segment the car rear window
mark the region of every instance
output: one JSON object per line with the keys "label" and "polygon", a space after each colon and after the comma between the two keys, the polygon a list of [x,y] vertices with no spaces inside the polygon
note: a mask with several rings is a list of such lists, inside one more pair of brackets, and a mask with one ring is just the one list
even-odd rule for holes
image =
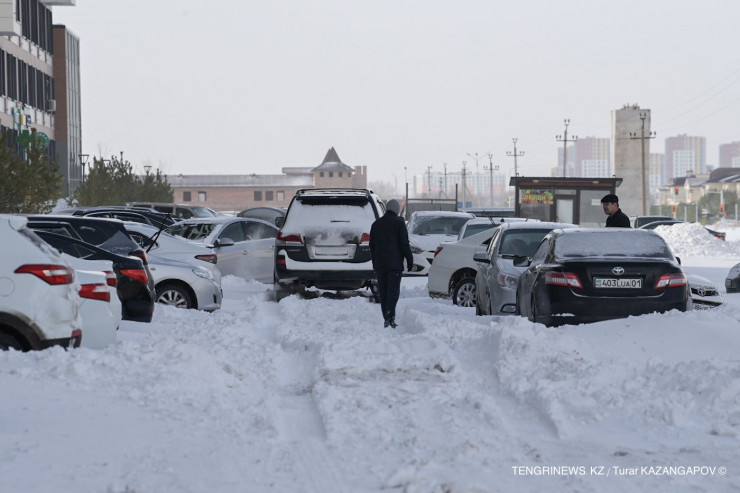
{"label": "car rear window", "polygon": [[176,224],[167,228],[165,232],[173,236],[178,236],[190,240],[194,240],[196,241],[203,240],[210,235],[213,230],[217,225],[212,223],[194,223],[190,224]]}
{"label": "car rear window", "polygon": [[533,256],[544,236],[552,230],[549,229],[528,229],[524,230],[510,230],[505,232],[501,240],[499,251],[500,255],[515,255],[531,257]]}
{"label": "car rear window", "polygon": [[343,225],[365,227],[369,230],[370,225],[376,220],[374,209],[368,200],[364,197],[334,198],[321,197],[315,198],[304,198],[293,204],[287,215],[283,231],[303,231],[307,229],[317,229],[339,227]]}
{"label": "car rear window", "polygon": [[471,218],[467,217],[423,216],[416,216],[411,223],[409,233],[421,235],[434,234],[457,235],[462,227]]}
{"label": "car rear window", "polygon": [[492,223],[488,223],[490,224],[486,224],[468,225],[464,232],[464,238],[488,230],[493,229],[499,225]]}
{"label": "car rear window", "polygon": [[558,258],[579,257],[640,257],[673,259],[673,255],[665,241],[660,236],[642,231],[634,230],[617,233],[579,232],[562,235],[556,239],[554,253]]}

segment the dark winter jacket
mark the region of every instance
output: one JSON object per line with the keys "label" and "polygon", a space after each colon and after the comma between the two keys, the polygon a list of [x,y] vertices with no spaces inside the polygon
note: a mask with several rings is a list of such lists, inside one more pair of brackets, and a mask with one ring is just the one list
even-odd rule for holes
{"label": "dark winter jacket", "polygon": [[370,234],[370,248],[372,257],[373,269],[377,272],[384,272],[396,270],[403,271],[405,258],[408,269],[413,265],[413,257],[409,245],[408,234],[404,220],[394,212],[390,210],[372,224]]}
{"label": "dark winter jacket", "polygon": [[607,217],[606,223],[606,227],[615,227],[630,228],[630,221],[627,215],[622,212],[619,208],[615,213]]}

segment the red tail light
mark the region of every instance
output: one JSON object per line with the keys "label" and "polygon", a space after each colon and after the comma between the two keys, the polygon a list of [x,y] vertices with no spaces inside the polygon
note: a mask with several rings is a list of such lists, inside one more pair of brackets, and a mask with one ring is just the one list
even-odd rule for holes
{"label": "red tail light", "polygon": [[565,272],[546,272],[545,276],[545,280],[546,284],[550,284],[554,285],[565,286],[580,289],[583,287],[577,275],[573,273]]}
{"label": "red tail light", "polygon": [[674,273],[672,274],[662,274],[659,278],[654,287],[655,290],[664,289],[670,287],[678,287],[687,285],[687,279],[684,273]]}
{"label": "red tail light", "polygon": [[106,275],[106,281],[107,285],[113,287],[117,287],[117,278],[116,274],[112,271],[103,271]]}
{"label": "red tail light", "polygon": [[137,257],[141,259],[144,265],[148,265],[148,258],[145,251],[141,250],[142,249],[138,249],[133,251],[128,255]]}
{"label": "red tail light", "polygon": [[148,282],[148,277],[145,269],[121,269],[121,273],[127,276],[137,280],[145,284],[149,283]]}
{"label": "red tail light", "polygon": [[202,261],[208,262],[213,264],[217,264],[218,259],[216,254],[202,254],[200,255],[196,255],[195,258]]}
{"label": "red tail light", "polygon": [[71,284],[74,280],[74,271],[62,265],[36,264],[26,264],[16,269],[14,273],[27,273],[32,274],[46,282],[47,284],[54,285]]}
{"label": "red tail light", "polygon": [[369,243],[370,241],[370,234],[368,233],[362,233],[360,241],[360,244],[365,243]]}
{"label": "red tail light", "polygon": [[107,284],[85,284],[81,286],[79,293],[80,297],[89,299],[102,300],[100,301],[110,302],[110,292]]}
{"label": "red tail light", "polygon": [[[283,235],[283,231],[279,231],[277,235],[277,240],[284,242],[290,242],[303,244],[302,238],[299,234],[295,234]],[[368,236],[368,242],[369,240],[369,234]]]}
{"label": "red tail light", "polygon": [[434,259],[443,249],[443,247],[442,246],[438,246],[434,253]]}
{"label": "red tail light", "polygon": [[286,264],[286,260],[284,256],[282,255],[278,255],[276,258],[276,264],[278,265],[285,266]]}

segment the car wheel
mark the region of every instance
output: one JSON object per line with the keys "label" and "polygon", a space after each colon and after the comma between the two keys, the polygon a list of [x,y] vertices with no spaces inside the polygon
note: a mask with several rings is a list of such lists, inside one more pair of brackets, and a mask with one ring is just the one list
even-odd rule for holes
{"label": "car wheel", "polygon": [[4,332],[0,332],[0,350],[14,349],[19,351],[23,351],[24,349],[23,345],[13,336]]}
{"label": "car wheel", "polygon": [[454,304],[463,307],[472,307],[476,305],[476,287],[474,278],[469,277],[465,277],[457,284],[453,291],[452,299]]}
{"label": "car wheel", "polygon": [[183,287],[173,283],[166,283],[156,288],[157,298],[156,302],[164,304],[187,309],[193,308],[193,303],[190,294]]}

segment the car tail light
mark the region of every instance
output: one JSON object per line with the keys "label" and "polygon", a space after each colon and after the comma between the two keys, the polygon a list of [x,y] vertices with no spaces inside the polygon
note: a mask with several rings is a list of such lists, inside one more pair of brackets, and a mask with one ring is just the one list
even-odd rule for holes
{"label": "car tail light", "polygon": [[722,232],[719,232],[714,234],[715,237],[722,240],[726,240],[726,233]]}
{"label": "car tail light", "polygon": [[113,287],[117,287],[117,278],[116,274],[112,271],[104,271],[104,272],[106,276],[106,281],[107,285]]}
{"label": "car tail light", "polygon": [[202,255],[197,255],[193,258],[195,258],[202,261],[208,262],[213,264],[217,264],[218,259],[216,254],[200,254]]}
{"label": "car tail light", "polygon": [[286,266],[286,259],[284,255],[278,255],[276,258],[276,263],[277,265]]}
{"label": "car tail light", "polygon": [[47,284],[54,285],[71,284],[74,280],[74,272],[70,269],[64,266],[59,265],[41,264],[27,264],[18,268],[13,272],[18,273],[27,273],[32,274],[46,282]]}
{"label": "car tail light", "polygon": [[443,249],[443,247],[442,246],[438,246],[434,253],[434,259]]}
{"label": "car tail light", "polygon": [[140,258],[142,261],[144,265],[148,265],[148,258],[145,251],[140,249],[136,249],[138,250],[131,251],[128,255],[133,256]]}
{"label": "car tail light", "polygon": [[678,287],[687,285],[687,279],[684,273],[675,273],[671,274],[662,274],[659,278],[654,287],[656,290],[660,289],[664,289],[670,287]]}
{"label": "car tail light", "polygon": [[577,275],[573,273],[565,272],[546,272],[545,276],[545,280],[546,284],[550,284],[554,285],[565,286],[581,289],[582,285]]}
{"label": "car tail light", "polygon": [[362,233],[360,241],[360,244],[365,243],[369,243],[370,241],[370,234],[368,233]]}
{"label": "car tail light", "polygon": [[[279,231],[277,235],[277,241],[297,243],[303,244],[302,238],[299,234],[295,234],[283,235],[282,231]],[[368,236],[368,242],[369,240],[369,234]]]}
{"label": "car tail light", "polygon": [[122,269],[121,272],[122,274],[137,280],[145,284],[148,284],[148,278],[147,273],[145,269]]}
{"label": "car tail light", "polygon": [[80,297],[89,299],[102,300],[100,301],[110,302],[110,290],[106,284],[98,283],[100,284],[83,284],[80,289],[79,293]]}

